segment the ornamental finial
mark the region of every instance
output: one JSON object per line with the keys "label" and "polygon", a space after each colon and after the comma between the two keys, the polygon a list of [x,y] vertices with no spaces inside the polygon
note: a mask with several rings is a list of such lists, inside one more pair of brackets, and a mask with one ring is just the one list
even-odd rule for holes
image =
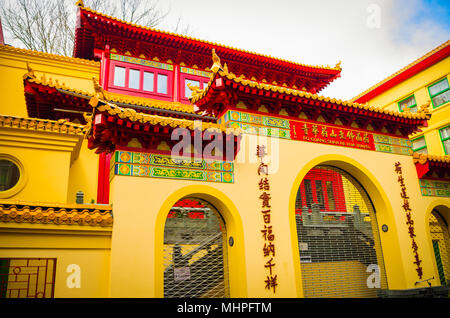
{"label": "ornamental finial", "polygon": [[222,68],[222,67],[219,56],[216,54],[215,49],[212,49],[212,53],[213,67],[212,65],[211,69],[213,72],[217,72],[218,70]]}
{"label": "ornamental finial", "polygon": [[229,73],[227,63],[224,63],[223,67],[223,71],[228,74]]}
{"label": "ornamental finial", "polygon": [[34,71],[31,67],[29,63],[27,61],[26,64],[27,68],[27,72],[28,73],[24,74],[23,79],[30,78],[35,79],[36,77]]}
{"label": "ornamental finial", "polygon": [[430,100],[427,101],[427,102],[420,106],[418,112],[428,114],[430,113],[429,108],[430,104]]}
{"label": "ornamental finial", "polygon": [[96,77],[93,77],[93,83],[95,94],[99,99],[106,100],[106,99],[103,88],[98,84]]}
{"label": "ornamental finial", "polygon": [[340,72],[342,70],[341,65],[342,61],[340,61],[336,64],[335,69],[338,69]]}
{"label": "ornamental finial", "polygon": [[192,94],[192,98],[196,97],[196,96],[202,92],[203,91],[199,88],[201,87],[191,85],[190,83],[187,83],[188,88],[191,90]]}
{"label": "ornamental finial", "polygon": [[78,0],[75,4],[75,5],[80,7],[84,7],[84,3],[83,0]]}

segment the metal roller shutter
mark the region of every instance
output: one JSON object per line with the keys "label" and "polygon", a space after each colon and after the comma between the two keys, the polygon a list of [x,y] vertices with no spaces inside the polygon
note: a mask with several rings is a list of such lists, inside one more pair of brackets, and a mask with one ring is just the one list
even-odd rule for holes
{"label": "metal roller shutter", "polygon": [[178,201],[171,210],[166,221],[164,235],[164,297],[207,298],[220,298],[229,297],[229,289],[225,248],[226,231],[225,226],[218,211],[210,204],[202,200],[189,198]]}
{"label": "metal roller shutter", "polygon": [[344,171],[334,167],[326,166],[317,166],[306,175],[298,191],[296,203],[296,218],[303,287],[305,297],[378,297],[382,289],[388,289],[374,208],[366,192],[354,178]]}
{"label": "metal roller shutter", "polygon": [[433,210],[431,214],[429,219],[430,231],[433,247],[441,285],[448,285],[450,278],[450,259],[449,255],[450,243],[449,233],[447,225],[444,220],[441,216],[437,210]]}

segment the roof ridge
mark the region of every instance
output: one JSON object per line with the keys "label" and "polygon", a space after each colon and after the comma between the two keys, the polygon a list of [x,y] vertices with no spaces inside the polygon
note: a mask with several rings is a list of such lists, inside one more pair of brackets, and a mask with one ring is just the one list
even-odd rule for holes
{"label": "roof ridge", "polygon": [[63,119],[55,120],[35,118],[30,118],[0,114],[0,127],[34,130],[39,130],[51,132],[70,134],[80,135],[84,135],[84,132],[87,127],[85,125],[69,122]]}
{"label": "roof ridge", "polygon": [[[148,123],[155,125],[158,124],[164,126],[179,127],[193,129],[200,128],[203,130],[213,129],[222,132],[229,132],[239,136],[241,130],[239,129],[228,128],[220,124],[208,122],[200,122],[197,124],[198,121],[194,120],[183,119],[149,114],[143,113],[130,108],[124,108],[110,102],[99,99],[95,97],[91,101],[91,106],[101,112],[106,112],[111,115],[117,116],[122,119],[128,119],[133,122]],[[102,104],[98,105],[100,101]]]}
{"label": "roof ridge", "polygon": [[0,199],[0,205],[14,205],[43,207],[53,208],[55,207],[63,209],[71,208],[76,209],[95,209],[108,210],[112,210],[112,207],[109,203],[108,205],[102,204],[94,204],[92,203],[88,204],[66,203],[53,202],[31,201],[25,201],[13,199]]}

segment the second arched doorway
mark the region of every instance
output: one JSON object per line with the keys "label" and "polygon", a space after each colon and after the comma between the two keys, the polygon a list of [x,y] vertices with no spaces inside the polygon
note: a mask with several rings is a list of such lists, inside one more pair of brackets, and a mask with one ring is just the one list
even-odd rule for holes
{"label": "second arched doorway", "polygon": [[450,238],[448,225],[445,219],[439,210],[439,208],[444,211],[448,211],[448,207],[440,207],[432,210],[429,219],[429,226],[430,234],[436,267],[437,268],[440,285],[444,286],[448,286],[450,281]]}
{"label": "second arched doorway", "polygon": [[334,166],[320,165],[310,170],[303,179],[297,193],[295,208],[298,244],[300,259],[303,290],[305,297],[379,297],[382,289],[387,289],[387,283],[375,209],[369,196],[360,183],[347,172]]}

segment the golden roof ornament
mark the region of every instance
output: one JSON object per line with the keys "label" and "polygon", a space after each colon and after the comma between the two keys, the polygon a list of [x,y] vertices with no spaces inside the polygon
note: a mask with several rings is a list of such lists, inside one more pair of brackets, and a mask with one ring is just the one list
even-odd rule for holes
{"label": "golden roof ornament", "polygon": [[211,67],[211,71],[216,72],[220,69],[222,69],[222,67],[219,56],[216,54],[215,49],[212,49],[212,54],[213,66]]}
{"label": "golden roof ornament", "polygon": [[335,69],[336,69],[340,71],[342,70],[341,65],[342,61],[340,61],[336,64]]}
{"label": "golden roof ornament", "polygon": [[84,7],[84,3],[83,0],[78,0],[75,4],[75,5],[80,7]]}
{"label": "golden roof ornament", "polygon": [[106,100],[106,99],[103,88],[98,84],[96,77],[93,77],[93,82],[95,94],[99,99]]}
{"label": "golden roof ornament", "polygon": [[192,94],[192,98],[196,98],[195,97],[203,92],[204,91],[199,88],[201,87],[191,85],[190,83],[187,83],[188,88],[191,90]]}
{"label": "golden roof ornament", "polygon": [[27,68],[27,72],[28,73],[24,74],[23,79],[30,78],[31,78],[35,79],[36,77],[34,71],[31,67],[29,63],[27,61],[26,63]]}
{"label": "golden roof ornament", "polygon": [[428,101],[419,107],[419,108],[418,112],[422,113],[422,112],[426,114],[430,114],[429,108],[431,100],[430,102],[430,100]]}
{"label": "golden roof ornament", "polygon": [[227,63],[224,63],[223,67],[223,71],[227,74],[229,73]]}

